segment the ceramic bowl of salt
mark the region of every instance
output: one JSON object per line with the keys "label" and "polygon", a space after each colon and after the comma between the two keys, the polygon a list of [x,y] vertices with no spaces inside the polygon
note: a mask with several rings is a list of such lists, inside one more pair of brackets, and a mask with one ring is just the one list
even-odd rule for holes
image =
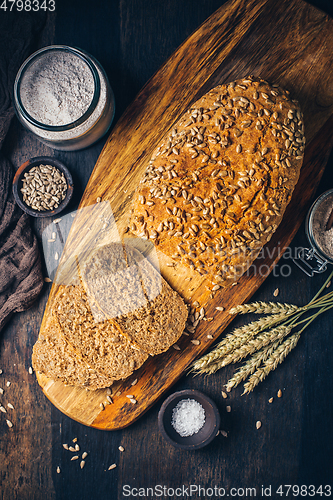
{"label": "ceramic bowl of salt", "polygon": [[158,415],[158,423],[160,432],[167,441],[177,448],[188,450],[193,450],[201,448],[209,444],[215,437],[219,431],[220,421],[220,416],[216,404],[207,396],[199,391],[189,389],[176,392],[169,396],[162,405]]}

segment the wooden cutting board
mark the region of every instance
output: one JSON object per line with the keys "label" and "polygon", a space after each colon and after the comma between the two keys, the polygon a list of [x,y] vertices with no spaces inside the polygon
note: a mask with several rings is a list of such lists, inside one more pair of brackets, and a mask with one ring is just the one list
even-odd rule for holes
{"label": "wooden cutting board", "polygon": [[[109,240],[113,236],[99,224],[112,212],[118,233],[122,236],[127,223],[132,196],[145,170],[152,152],[164,135],[195,100],[214,86],[252,74],[277,83],[290,90],[292,97],[298,99],[303,109],[307,144],[301,176],[282,223],[267,247],[266,256],[259,264],[268,272],[243,276],[236,286],[217,292],[212,298],[203,277],[196,277],[179,266],[169,267],[170,262],[163,254],[157,254],[162,275],[187,301],[198,301],[204,308],[207,321],[201,321],[193,338],[200,340],[200,345],[193,345],[188,337],[182,336],[179,342],[180,352],[172,348],[164,354],[150,359],[127,380],[112,387],[113,404],[107,405],[103,411],[100,404],[107,401],[106,389],[94,392],[66,386],[38,374],[37,378],[45,394],[56,407],[70,417],[84,424],[101,429],[111,430],[126,427],[140,417],[186,370],[194,359],[204,353],[231,321],[228,311],[232,306],[248,301],[280,258],[283,249],[288,246],[304,218],[323,172],[332,146],[333,108],[332,58],[333,50],[333,20],[320,11],[300,0],[231,0],[219,9],[191,35],[148,82],[121,118],[108,139],[91,176],[69,235],[61,261],[69,263],[77,251]],[[57,287],[54,282],[43,319],[42,328],[47,320]],[[134,404],[125,397],[130,394],[138,402]],[[217,305],[225,307],[225,311],[216,311]]]}

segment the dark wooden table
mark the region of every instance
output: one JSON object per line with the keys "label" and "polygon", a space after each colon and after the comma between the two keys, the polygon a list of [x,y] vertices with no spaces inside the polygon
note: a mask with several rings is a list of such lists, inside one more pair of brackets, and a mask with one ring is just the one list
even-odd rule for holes
{"label": "dark wooden table", "polygon": [[[229,436],[219,435],[207,448],[194,452],[178,451],[163,440],[158,431],[157,416],[162,400],[133,425],[121,431],[105,432],[83,426],[63,415],[45,398],[33,374],[29,374],[32,347],[36,340],[50,287],[47,283],[34,306],[11,319],[0,338],[0,386],[6,390],[0,398],[2,404],[12,403],[16,410],[7,409],[14,426],[9,430],[3,413],[0,420],[0,498],[6,500],[101,499],[144,498],[185,498],[192,493],[192,498],[220,498],[224,492],[238,498],[254,496],[254,488],[258,499],[262,497],[262,486],[271,498],[285,498],[276,492],[280,485],[323,485],[323,498],[329,494],[324,485],[333,485],[333,441],[332,312],[320,317],[304,333],[297,347],[287,358],[282,365],[249,395],[241,397],[241,386],[233,391],[225,401],[220,391],[235,369],[229,366],[210,378],[184,376],[165,396],[176,390],[193,388],[206,392],[217,404],[221,413],[221,427]],[[186,37],[224,2],[219,0],[116,1],[56,1],[55,34],[48,42],[66,44],[83,48],[95,56],[105,68],[116,97],[116,121],[144,84]],[[86,150],[77,152],[63,152],[51,150],[22,129],[15,118],[6,141],[5,151],[17,168],[26,158],[47,154],[60,159],[71,169],[75,184],[75,195],[70,209],[76,208],[103,145],[103,140]],[[328,273],[308,279],[290,260],[283,259],[256,294],[255,300],[275,300],[272,292],[278,287],[280,291],[277,300],[301,305],[309,301],[323,282]],[[71,453],[63,448],[62,443],[71,444],[76,437],[81,452],[88,452],[84,469],[80,470],[79,461],[70,461]],[[333,154],[331,156],[317,194],[333,187]],[[303,224],[292,244],[292,249],[306,244]],[[333,6],[330,0],[311,2],[333,16]],[[39,240],[49,220],[32,221]],[[290,266],[290,276],[283,277],[281,265]],[[229,329],[246,322],[247,318],[237,318]],[[255,429],[258,419],[262,422],[261,429]],[[112,463],[118,464],[114,470],[107,470]],[[276,398],[279,388],[283,393],[282,398]],[[152,495],[149,489],[161,485]],[[199,494],[194,487],[206,489]],[[231,413],[226,411],[226,405],[231,405]]]}

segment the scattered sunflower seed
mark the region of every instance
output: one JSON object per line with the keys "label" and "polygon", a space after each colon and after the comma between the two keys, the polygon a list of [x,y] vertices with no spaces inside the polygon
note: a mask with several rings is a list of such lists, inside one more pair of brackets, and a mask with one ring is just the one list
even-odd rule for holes
{"label": "scattered sunflower seed", "polygon": [[74,443],[76,443],[78,439],[76,436],[72,441]]}
{"label": "scattered sunflower seed", "polygon": [[0,411],[4,413],[7,413],[6,409],[1,405],[0,407]]}
{"label": "scattered sunflower seed", "polygon": [[48,277],[45,277],[44,280],[45,282],[50,283],[53,281]]}
{"label": "scattered sunflower seed", "polygon": [[54,219],[53,222],[54,224],[58,224],[62,219],[63,218],[56,218],[58,219]]}
{"label": "scattered sunflower seed", "polygon": [[75,451],[79,451],[80,450],[80,446],[77,444],[75,444]]}
{"label": "scattered sunflower seed", "polygon": [[14,410],[14,406],[10,403],[8,403],[7,406],[9,408],[13,410]]}
{"label": "scattered sunflower seed", "polygon": [[33,374],[33,370],[32,367],[29,367],[28,372],[29,374]]}
{"label": "scattered sunflower seed", "polygon": [[108,404],[112,404],[113,402],[113,401],[110,395],[107,395],[107,400]]}
{"label": "scattered sunflower seed", "polygon": [[9,381],[8,382],[7,380],[6,385],[8,388],[11,384],[11,382]]}
{"label": "scattered sunflower seed", "polygon": [[273,293],[274,297],[277,297],[279,294],[279,288],[276,288]]}
{"label": "scattered sunflower seed", "polygon": [[69,450],[68,444],[66,442],[65,444],[64,442],[63,447],[65,450]]}
{"label": "scattered sunflower seed", "polygon": [[224,399],[228,398],[228,396],[226,392],[222,391],[221,392],[222,396]]}
{"label": "scattered sunflower seed", "polygon": [[135,379],[131,384],[133,386],[137,384],[138,380],[139,379]]}
{"label": "scattered sunflower seed", "polygon": [[181,350],[179,346],[177,344],[173,344],[173,348],[176,350],[180,351]]}
{"label": "scattered sunflower seed", "polygon": [[57,260],[59,259],[59,254],[57,251],[54,256],[54,259]]}
{"label": "scattered sunflower seed", "polygon": [[80,463],[80,468],[83,469],[85,465],[85,461],[83,459]]}
{"label": "scattered sunflower seed", "polygon": [[56,470],[58,474],[62,471],[61,470],[59,466],[58,465]]}
{"label": "scattered sunflower seed", "polygon": [[96,202],[99,203],[100,203],[102,199],[100,198],[102,197],[97,197]]}
{"label": "scattered sunflower seed", "polygon": [[277,393],[277,397],[280,398],[282,397],[282,391],[280,388]]}
{"label": "scattered sunflower seed", "polygon": [[112,392],[110,388],[107,388],[106,390],[106,394],[111,396]]}
{"label": "scattered sunflower seed", "polygon": [[211,335],[207,335],[208,340],[209,339],[213,339],[213,336]]}
{"label": "scattered sunflower seed", "polygon": [[9,428],[12,428],[13,426],[13,424],[10,420],[6,419],[6,422]]}
{"label": "scattered sunflower seed", "polygon": [[68,449],[70,450],[68,451],[75,452],[76,451],[74,447],[72,446],[71,445]]}
{"label": "scattered sunflower seed", "polygon": [[131,403],[136,404],[137,402],[137,400],[133,398],[131,398],[130,401]]}
{"label": "scattered sunflower seed", "polygon": [[226,410],[229,414],[231,411],[231,406],[226,406]]}
{"label": "scattered sunflower seed", "polygon": [[274,399],[272,396],[268,401],[270,403],[272,403]]}
{"label": "scattered sunflower seed", "polygon": [[133,395],[125,395],[127,396],[125,397],[130,399],[134,397]]}
{"label": "scattered sunflower seed", "polygon": [[228,437],[228,433],[224,430],[220,430],[220,434],[225,437]]}
{"label": "scattered sunflower seed", "polygon": [[76,455],[72,457],[71,460],[72,461],[79,459],[79,457],[80,456]]}
{"label": "scattered sunflower seed", "polygon": [[216,310],[220,311],[224,311],[224,307],[217,306],[216,309]]}
{"label": "scattered sunflower seed", "polygon": [[120,446],[118,447],[119,451],[123,452],[124,450],[123,446]]}
{"label": "scattered sunflower seed", "polygon": [[191,339],[191,343],[193,343],[195,345],[200,345],[200,341],[198,340],[194,340],[196,339],[192,340]]}
{"label": "scattered sunflower seed", "polygon": [[1,387],[0,390],[0,394],[4,394],[4,391]]}
{"label": "scattered sunflower seed", "polygon": [[82,459],[85,459],[88,455],[88,453],[87,452],[83,452],[82,457]]}
{"label": "scattered sunflower seed", "polygon": [[261,421],[257,421],[256,424],[256,429],[259,429],[260,428],[262,424]]}
{"label": "scattered sunflower seed", "polygon": [[111,465],[110,466],[108,469],[109,470],[111,470],[117,467],[115,463]]}

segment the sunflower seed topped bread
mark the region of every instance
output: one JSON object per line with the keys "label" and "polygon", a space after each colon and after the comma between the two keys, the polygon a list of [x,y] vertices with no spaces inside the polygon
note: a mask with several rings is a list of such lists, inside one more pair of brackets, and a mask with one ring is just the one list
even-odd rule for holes
{"label": "sunflower seed topped bread", "polygon": [[288,92],[259,78],[249,77],[213,89],[192,105],[154,151],[143,179],[133,199],[133,210],[129,226],[132,234],[152,240],[164,254],[223,285],[232,282],[246,271],[279,225],[298,179],[303,159],[305,143],[302,114],[297,101],[291,99]]}
{"label": "sunflower seed topped bread", "polygon": [[[114,381],[127,378],[147,360],[149,354],[158,354],[165,351],[176,342],[183,332],[187,316],[187,310],[181,297],[170,287],[142,254],[133,248],[119,244],[110,244],[95,250],[88,255],[77,259],[80,282],[75,281],[74,285],[60,285],[55,296],[50,317],[46,322],[33,349],[32,361],[34,369],[52,379],[94,390],[110,386]],[[125,305],[120,304],[123,295]],[[145,282],[149,292],[147,296]]]}

